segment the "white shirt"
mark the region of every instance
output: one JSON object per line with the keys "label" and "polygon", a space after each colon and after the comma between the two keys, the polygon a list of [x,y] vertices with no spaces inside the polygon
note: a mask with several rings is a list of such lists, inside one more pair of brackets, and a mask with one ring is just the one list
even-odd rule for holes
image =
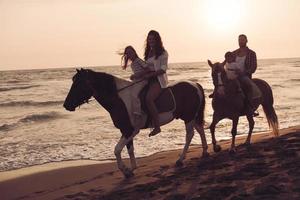
{"label": "white shirt", "polygon": [[[147,59],[147,63],[153,63],[154,67],[154,70],[157,71],[162,69],[163,71],[164,69],[165,73],[168,67],[168,54],[165,50],[162,55],[160,55],[156,60],[154,55],[153,57]],[[168,84],[168,80],[167,75],[166,73],[162,74],[157,76],[157,77],[160,84],[161,88],[166,88]]]}
{"label": "white shirt", "polygon": [[243,72],[245,71],[245,62],[246,56],[241,56],[243,57],[236,56],[236,60],[235,61],[237,65],[238,69],[242,70],[240,71]]}
{"label": "white shirt", "polygon": [[236,72],[239,68],[238,64],[236,62],[232,62],[230,63],[226,62],[225,67],[226,68],[224,68],[228,79],[232,80],[237,78],[238,76]]}

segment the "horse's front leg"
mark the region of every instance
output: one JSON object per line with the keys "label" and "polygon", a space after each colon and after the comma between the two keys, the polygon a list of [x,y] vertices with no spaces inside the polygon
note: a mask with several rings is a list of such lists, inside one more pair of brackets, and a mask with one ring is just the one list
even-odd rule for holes
{"label": "horse's front leg", "polygon": [[114,152],[117,160],[117,164],[119,169],[123,174],[126,178],[132,177],[134,175],[132,171],[128,168],[127,168],[122,160],[121,153],[124,147],[131,141],[132,141],[133,137],[126,138],[123,136],[122,136],[119,141],[115,147],[115,151]]}
{"label": "horse's front leg", "polygon": [[215,129],[216,125],[220,120],[220,119],[214,111],[213,118],[213,120],[209,128],[210,128],[211,135],[212,137],[212,141],[214,152],[218,152],[222,149],[221,148],[218,144],[217,146],[217,142],[215,136]]}
{"label": "horse's front leg", "polygon": [[133,140],[130,140],[132,141],[128,141],[130,142],[126,145],[128,153],[130,158],[131,164],[131,169],[134,170],[137,168],[136,159],[135,160],[134,149]]}
{"label": "horse's front leg", "polygon": [[251,115],[247,115],[247,119],[249,124],[249,130],[247,138],[245,142],[245,145],[250,145],[251,139],[251,137],[253,130],[255,122],[254,123],[253,116]]}
{"label": "horse's front leg", "polygon": [[235,143],[235,139],[237,132],[237,127],[239,119],[239,117],[236,117],[232,119],[232,131],[231,129],[232,137],[232,141],[230,151],[230,153],[234,153],[236,152]]}
{"label": "horse's front leg", "polygon": [[176,166],[178,166],[178,167],[183,165],[183,160],[184,160],[188,149],[192,139],[194,135],[194,123],[195,123],[193,119],[192,121],[185,123],[186,131],[186,140],[184,148],[182,152],[182,153],[179,158],[176,162]]}

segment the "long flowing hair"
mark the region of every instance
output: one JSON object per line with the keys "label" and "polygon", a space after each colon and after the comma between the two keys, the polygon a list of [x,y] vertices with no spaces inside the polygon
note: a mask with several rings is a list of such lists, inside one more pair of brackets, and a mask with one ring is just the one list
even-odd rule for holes
{"label": "long flowing hair", "polygon": [[126,70],[124,69],[126,69],[128,65],[128,61],[131,59],[128,57],[128,51],[130,50],[134,52],[137,57],[137,54],[135,50],[132,46],[127,46],[124,50],[123,52],[119,53],[118,54],[122,56],[121,59],[121,63],[122,69]]}
{"label": "long flowing hair", "polygon": [[147,38],[145,42],[145,47],[144,58],[146,61],[149,57],[149,55],[151,48],[148,42],[148,38],[151,34],[153,36],[156,43],[154,47],[155,59],[156,59],[161,55],[162,55],[165,50],[163,46],[163,43],[161,39],[160,35],[157,31],[153,30],[152,30],[150,31],[149,32]]}

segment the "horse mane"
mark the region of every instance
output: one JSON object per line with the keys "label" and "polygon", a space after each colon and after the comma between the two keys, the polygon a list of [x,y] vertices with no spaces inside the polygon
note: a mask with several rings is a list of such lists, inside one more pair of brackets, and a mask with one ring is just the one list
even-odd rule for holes
{"label": "horse mane", "polygon": [[117,93],[117,87],[115,82],[115,78],[113,75],[103,72],[96,72],[92,70],[89,69],[87,70],[91,76],[92,80],[91,81],[93,84],[98,93],[101,94],[105,93],[107,95],[113,95]]}

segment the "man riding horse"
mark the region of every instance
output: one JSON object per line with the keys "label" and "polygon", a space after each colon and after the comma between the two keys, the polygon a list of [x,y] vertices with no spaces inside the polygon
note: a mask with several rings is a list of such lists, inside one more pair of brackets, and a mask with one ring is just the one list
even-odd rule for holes
{"label": "man riding horse", "polygon": [[248,110],[250,113],[254,113],[254,103],[254,99],[258,97],[254,96],[255,92],[259,91],[259,90],[252,80],[252,75],[256,70],[257,66],[257,62],[256,53],[252,50],[247,47],[247,36],[243,34],[241,34],[238,39],[239,45],[240,48],[234,51],[233,53],[234,53],[236,57],[236,61],[239,67],[238,75],[239,75],[238,79],[240,82],[242,86],[242,88],[246,95],[248,102]]}
{"label": "man riding horse", "polygon": [[[230,152],[234,153],[236,151],[235,146],[235,137],[237,134],[237,128],[239,117],[246,116],[249,124],[249,129],[248,136],[245,142],[246,145],[250,145],[251,137],[255,123],[253,117],[255,116],[254,111],[261,105],[265,114],[270,128],[272,128],[274,136],[278,136],[278,119],[273,106],[274,100],[272,90],[269,84],[265,81],[261,79],[251,79],[257,67],[256,53],[246,46],[247,42],[247,37],[244,35],[239,35],[239,46],[241,47],[233,52],[227,52],[225,55],[225,61],[221,63],[218,62],[213,64],[209,59],[208,63],[211,68],[213,83],[215,88],[213,95],[212,106],[214,111],[213,116],[213,120],[210,126],[210,130],[212,135],[212,142],[214,149],[216,152],[220,150],[220,146],[217,145],[217,141],[215,137],[215,128],[220,120],[227,118],[232,120],[232,140]],[[242,87],[243,92],[240,91]]]}
{"label": "man riding horse", "polygon": [[[255,109],[255,100],[261,96],[260,92],[257,86],[253,83],[252,78],[252,74],[256,71],[257,65],[257,61],[256,54],[254,51],[247,47],[247,36],[243,34],[241,34],[238,38],[239,46],[240,48],[232,52],[235,57],[235,65],[238,66],[234,70],[235,74],[237,75],[237,79],[241,84],[242,89],[246,96],[247,100],[247,113],[251,114],[255,116],[259,114],[254,113]],[[224,86],[221,86],[219,90],[224,92]],[[221,65],[225,65],[229,63],[225,60]],[[225,70],[230,73],[229,69],[225,67]],[[222,85],[221,81],[218,85]]]}

